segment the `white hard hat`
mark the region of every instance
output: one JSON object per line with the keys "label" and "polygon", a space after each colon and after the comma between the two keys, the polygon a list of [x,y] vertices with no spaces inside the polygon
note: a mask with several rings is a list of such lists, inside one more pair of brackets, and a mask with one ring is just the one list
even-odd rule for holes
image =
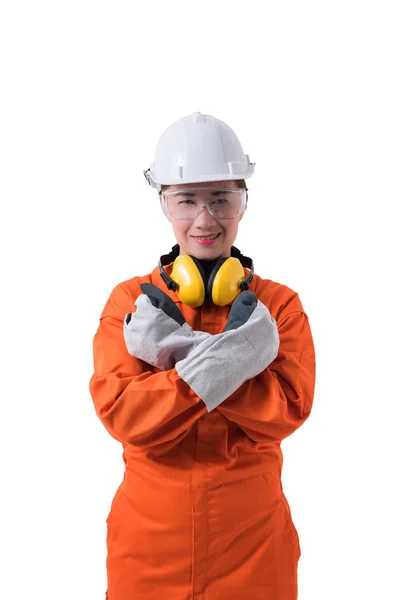
{"label": "white hard hat", "polygon": [[232,180],[245,179],[253,175],[255,163],[251,163],[248,155],[244,153],[240,142],[234,131],[224,122],[212,116],[195,112],[190,115],[182,118],[175,122],[163,132],[156,147],[155,160],[151,163],[150,168],[143,172],[149,184],[161,192],[161,185],[193,183],[212,181]]}

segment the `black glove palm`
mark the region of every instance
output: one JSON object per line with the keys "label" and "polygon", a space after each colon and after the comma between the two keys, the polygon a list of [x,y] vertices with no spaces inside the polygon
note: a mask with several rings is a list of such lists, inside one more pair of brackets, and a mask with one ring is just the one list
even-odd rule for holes
{"label": "black glove palm", "polygon": [[247,322],[250,317],[257,306],[257,298],[254,292],[246,290],[238,294],[233,303],[232,304],[227,323],[223,331],[227,331],[238,328],[246,322]]}
{"label": "black glove palm", "polygon": [[[162,310],[166,314],[177,322],[181,327],[186,322],[182,313],[171,298],[155,285],[150,283],[144,283],[140,285],[142,292],[148,296],[153,306]],[[126,323],[129,324],[131,317],[131,313],[126,314]]]}

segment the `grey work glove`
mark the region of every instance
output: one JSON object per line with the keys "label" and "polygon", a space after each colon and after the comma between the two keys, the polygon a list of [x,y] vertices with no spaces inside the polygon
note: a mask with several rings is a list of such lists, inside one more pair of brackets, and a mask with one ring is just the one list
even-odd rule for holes
{"label": "grey work glove", "polygon": [[179,375],[205,403],[209,412],[219,405],[246,381],[261,373],[277,356],[280,342],[276,322],[265,305],[257,299],[254,293],[249,291],[244,291],[238,295],[232,305],[227,324],[223,332],[209,337],[196,346],[185,358],[176,363],[175,367]]}
{"label": "grey work glove", "polygon": [[144,283],[140,286],[143,293],[135,300],[136,312],[125,314],[123,333],[127,349],[130,354],[162,370],[168,370],[174,367],[175,363],[185,358],[197,345],[211,337],[208,332],[194,331],[186,321],[182,313],[171,298],[153,284]]}

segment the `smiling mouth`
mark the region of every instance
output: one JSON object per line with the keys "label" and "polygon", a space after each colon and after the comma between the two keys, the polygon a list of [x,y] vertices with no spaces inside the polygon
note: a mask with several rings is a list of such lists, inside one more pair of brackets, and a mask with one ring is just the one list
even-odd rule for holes
{"label": "smiling mouth", "polygon": [[194,237],[196,239],[213,239],[217,237],[222,233],[220,232],[216,233],[218,234],[211,234],[207,236],[191,236]]}

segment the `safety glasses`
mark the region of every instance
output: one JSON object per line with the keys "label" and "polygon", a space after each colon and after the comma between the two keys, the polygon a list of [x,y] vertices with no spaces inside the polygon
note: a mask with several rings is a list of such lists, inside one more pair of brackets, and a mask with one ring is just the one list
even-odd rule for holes
{"label": "safety glasses", "polygon": [[165,215],[175,220],[193,220],[199,215],[205,205],[211,216],[220,219],[231,219],[236,217],[243,213],[245,209],[246,199],[246,190],[237,188],[233,189],[225,188],[221,189],[205,188],[193,188],[174,190],[165,190],[161,192],[162,202],[162,207]]}

